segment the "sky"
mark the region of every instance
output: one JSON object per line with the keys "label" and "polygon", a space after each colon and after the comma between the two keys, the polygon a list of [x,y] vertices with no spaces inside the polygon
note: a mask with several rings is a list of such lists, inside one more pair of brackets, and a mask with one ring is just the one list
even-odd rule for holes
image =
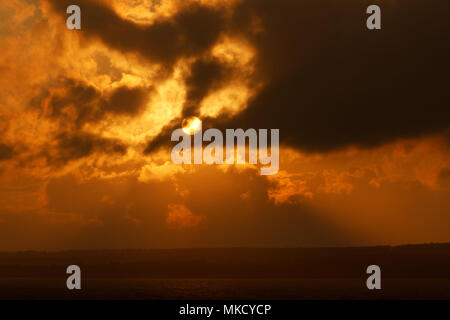
{"label": "sky", "polygon": [[[432,5],[420,0],[349,1],[233,0],[12,0],[0,2],[0,226],[0,250],[43,250],[208,247],[286,247],[390,245],[413,243],[450,242],[450,176],[449,1],[437,0]],[[194,115],[202,121],[203,128],[280,129],[280,166],[278,174],[262,176],[257,165],[175,165],[171,160],[171,133]],[[382,13],[382,30],[366,29],[366,7],[378,3]],[[81,8],[81,30],[66,29],[66,8],[75,3]]]}

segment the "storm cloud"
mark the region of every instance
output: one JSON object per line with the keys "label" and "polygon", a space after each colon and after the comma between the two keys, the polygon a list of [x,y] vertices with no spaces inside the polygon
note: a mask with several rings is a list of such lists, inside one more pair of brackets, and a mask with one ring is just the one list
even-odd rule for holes
{"label": "storm cloud", "polygon": [[[450,126],[450,113],[448,106],[450,99],[449,83],[450,65],[448,58],[450,54],[448,15],[450,4],[445,1],[438,1],[429,6],[422,1],[394,2],[378,2],[382,9],[382,30],[370,31],[365,27],[365,3],[360,1],[335,2],[331,1],[281,1],[274,5],[272,0],[246,0],[236,7],[227,32],[244,34],[257,50],[257,76],[265,81],[266,85],[250,102],[248,108],[231,118],[203,119],[204,127],[229,128],[281,128],[281,143],[304,151],[324,152],[352,145],[367,148],[374,147],[401,138],[416,137],[441,132]],[[182,119],[177,120],[150,143],[146,151],[150,152],[170,140],[169,133],[180,124]],[[250,31],[255,20],[260,22],[262,31],[255,34]]]}

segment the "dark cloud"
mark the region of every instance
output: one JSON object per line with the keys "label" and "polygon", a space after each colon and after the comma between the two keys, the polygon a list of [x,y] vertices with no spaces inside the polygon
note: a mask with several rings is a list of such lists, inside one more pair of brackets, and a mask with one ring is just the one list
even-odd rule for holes
{"label": "dark cloud", "polygon": [[180,127],[184,118],[198,115],[198,111],[202,100],[211,92],[222,86],[228,80],[238,71],[232,67],[223,65],[219,61],[211,59],[202,59],[197,61],[191,66],[190,75],[186,78],[185,83],[187,89],[186,100],[184,104],[181,117],[174,119],[166,126],[162,130],[159,135],[150,142],[145,149],[144,153],[148,154],[167,144],[170,139],[171,132],[176,128]]}
{"label": "dark cloud", "polygon": [[[39,102],[32,103],[35,107],[44,108],[47,116],[52,118],[59,119],[65,126],[69,124],[79,127],[88,122],[95,122],[104,118],[108,113],[111,114],[133,116],[138,115],[144,108],[148,100],[152,88],[131,88],[124,86],[116,89],[109,93],[102,93],[94,87],[81,81],[70,79],[61,79],[55,88],[62,90],[51,93],[47,90],[47,93],[39,97]],[[43,105],[44,101],[46,105]]]}
{"label": "dark cloud", "polygon": [[[363,147],[373,147],[402,137],[416,137],[442,131],[450,127],[449,101],[450,45],[448,40],[450,3],[442,0],[434,2],[432,6],[418,0],[399,2],[374,1],[370,4],[379,4],[382,10],[382,30],[370,31],[366,28],[366,10],[368,3],[354,0],[345,2],[327,1],[292,1],[246,0],[234,10],[235,14],[229,24],[230,32],[244,34],[255,47],[258,53],[256,74],[268,84],[250,103],[247,109],[233,118],[204,119],[204,127],[229,128],[281,128],[281,142],[306,151],[321,152],[351,145]],[[169,133],[178,125],[179,121],[166,129],[150,143],[146,151],[150,152],[163,142],[170,143]],[[255,21],[259,21],[263,31],[259,33],[253,32]]]}
{"label": "dark cloud", "polygon": [[81,132],[73,133],[64,132],[57,135],[56,138],[56,155],[48,157],[51,161],[59,163],[66,163],[70,161],[87,157],[95,153],[123,155],[127,153],[127,146],[118,140],[104,138],[93,134]]}
{"label": "dark cloud", "polygon": [[[140,26],[117,15],[114,10],[107,5],[99,1],[80,0],[76,2],[82,10],[82,34],[89,38],[98,38],[110,47],[123,51],[138,53],[153,62],[160,63],[169,68],[179,57],[197,56],[213,45],[224,28],[225,23],[224,12],[208,7],[204,7],[197,4],[186,5],[182,11],[171,18],[159,21],[149,26]],[[46,0],[58,14],[66,18],[66,8],[74,2],[67,0]]]}
{"label": "dark cloud", "polygon": [[113,92],[110,97],[108,102],[105,107],[105,110],[108,112],[127,115],[128,114],[138,114],[143,108],[147,100],[147,94],[144,89],[140,88],[136,88],[120,87]]}
{"label": "dark cloud", "polygon": [[98,134],[93,134],[86,131],[83,125],[100,121],[109,115],[133,117],[139,115],[144,109],[154,89],[144,87],[132,88],[125,86],[120,87],[107,92],[102,92],[95,87],[80,80],[69,78],[61,78],[51,83],[29,102],[30,108],[37,111],[57,125],[51,133],[53,140],[35,154],[25,160],[30,161],[41,157],[45,158],[50,165],[59,166],[64,165],[71,161],[87,157],[93,154],[108,154],[120,156],[127,154],[127,147],[121,140],[105,138]]}
{"label": "dark cloud", "polygon": [[187,90],[186,102],[183,109],[182,119],[183,118],[196,115],[201,101],[212,91],[213,91],[222,85],[228,80],[229,80],[234,71],[232,67],[228,67],[222,64],[218,61],[209,59],[210,60],[197,60],[191,67],[191,74],[186,78],[185,83]]}
{"label": "dark cloud", "polygon": [[178,119],[173,120],[167,125],[163,127],[160,133],[149,142],[144,150],[144,154],[150,154],[153,152],[162,148],[166,148],[170,147],[171,139],[171,133],[176,129],[181,127],[182,125],[181,118],[176,118]]}
{"label": "dark cloud", "polygon": [[0,161],[7,160],[12,158],[14,154],[14,150],[13,147],[10,146],[2,143],[0,143]]}
{"label": "dark cloud", "polygon": [[401,137],[418,136],[442,130],[450,125],[450,113],[448,107],[450,95],[448,78],[450,46],[447,38],[450,31],[449,20],[450,4],[446,1],[437,1],[430,6],[421,1],[414,0],[400,3],[379,2],[382,12],[382,31],[368,31],[365,26],[365,11],[367,4],[359,1],[336,2],[332,1],[313,2],[283,1],[275,6],[272,1],[245,1],[243,6],[236,11],[241,18],[237,21],[245,21],[246,16],[256,15],[263,20],[264,35],[252,37],[260,55],[258,68],[270,83],[252,102],[247,110],[223,125],[229,127],[280,128],[283,142],[304,150],[323,151],[354,144],[364,147],[370,147]]}
{"label": "dark cloud", "polygon": [[438,179],[439,185],[444,188],[450,189],[450,168],[444,168],[439,172]]}

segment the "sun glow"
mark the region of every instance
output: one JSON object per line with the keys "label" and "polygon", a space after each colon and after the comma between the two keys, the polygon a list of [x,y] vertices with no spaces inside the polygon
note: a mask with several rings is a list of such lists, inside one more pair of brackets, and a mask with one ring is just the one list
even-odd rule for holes
{"label": "sun glow", "polygon": [[191,117],[183,120],[182,125],[183,130],[186,134],[193,135],[200,130],[201,126],[202,123],[200,119],[196,117]]}

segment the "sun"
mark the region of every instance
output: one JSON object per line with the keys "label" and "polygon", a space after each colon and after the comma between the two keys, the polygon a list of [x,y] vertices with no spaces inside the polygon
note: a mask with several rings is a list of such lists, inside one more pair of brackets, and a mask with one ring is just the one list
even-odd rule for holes
{"label": "sun", "polygon": [[190,117],[183,120],[182,125],[183,130],[186,134],[193,135],[201,129],[201,124],[202,124],[201,120],[197,117],[193,116],[194,117]]}

